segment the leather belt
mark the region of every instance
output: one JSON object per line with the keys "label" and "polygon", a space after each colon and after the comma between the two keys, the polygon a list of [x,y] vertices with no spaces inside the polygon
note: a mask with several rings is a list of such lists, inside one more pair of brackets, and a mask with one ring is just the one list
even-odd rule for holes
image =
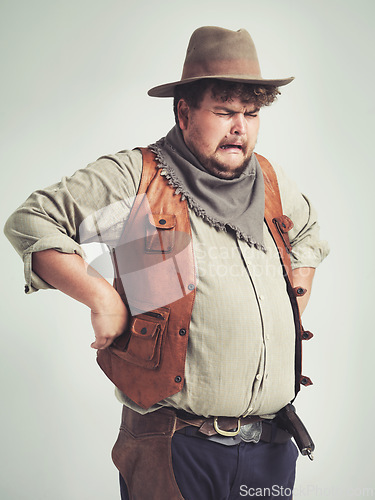
{"label": "leather belt", "polygon": [[258,438],[255,442],[259,440],[270,443],[281,444],[286,442],[291,438],[291,434],[278,426],[276,421],[263,419],[258,416],[249,416],[240,418],[228,417],[215,417],[207,418],[194,416],[185,412],[177,411],[176,431],[183,434],[216,441],[223,444],[233,445],[238,443],[242,440],[240,432],[241,427],[258,422],[261,424],[261,431]]}
{"label": "leather belt", "polygon": [[176,431],[188,425],[198,427],[201,433],[207,436],[212,436],[216,434],[233,437],[239,433],[241,426],[256,422],[262,420],[259,416],[248,416],[239,418],[231,417],[209,417],[211,418],[198,417],[183,411],[177,410],[176,413],[177,418],[176,425]]}
{"label": "leather belt", "polygon": [[282,428],[278,427],[277,423],[273,421],[269,422],[263,420],[262,431],[261,435],[260,440],[270,443],[281,444],[286,442],[292,438],[291,434]]}
{"label": "leather belt", "polygon": [[[286,431],[278,427],[273,423],[262,421],[262,424],[260,436],[254,440],[244,440],[247,442],[253,442],[257,443],[259,440],[264,442],[278,444],[283,444],[290,440],[292,436]],[[232,437],[227,437],[219,434],[208,436],[201,433],[197,427],[190,426],[187,426],[175,431],[185,435],[192,436],[230,446],[238,444],[243,440],[240,434]]]}

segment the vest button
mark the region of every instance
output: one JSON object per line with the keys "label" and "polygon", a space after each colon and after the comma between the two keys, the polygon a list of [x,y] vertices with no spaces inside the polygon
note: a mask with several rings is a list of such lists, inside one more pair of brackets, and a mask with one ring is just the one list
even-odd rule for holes
{"label": "vest button", "polygon": [[143,327],[140,332],[143,336],[144,335],[147,333],[147,328],[145,327]]}
{"label": "vest button", "polygon": [[186,329],[183,328],[179,330],[179,334],[180,336],[184,336],[186,333]]}
{"label": "vest button", "polygon": [[297,288],[297,294],[299,295],[303,295],[305,291],[305,289],[301,287]]}
{"label": "vest button", "polygon": [[166,220],[164,219],[160,219],[159,222],[159,224],[163,225],[166,224]]}
{"label": "vest button", "polygon": [[189,284],[188,287],[189,290],[194,290],[195,287],[194,284]]}
{"label": "vest button", "polygon": [[305,332],[303,332],[302,337],[304,340],[308,339],[309,337],[309,333]]}
{"label": "vest button", "polygon": [[182,381],[182,377],[178,375],[179,376],[176,376],[174,380],[175,380],[176,383],[180,383]]}

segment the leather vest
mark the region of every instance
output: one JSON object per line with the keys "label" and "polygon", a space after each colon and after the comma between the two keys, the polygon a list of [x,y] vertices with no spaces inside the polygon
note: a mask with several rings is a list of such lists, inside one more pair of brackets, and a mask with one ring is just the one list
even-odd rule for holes
{"label": "leather vest", "polygon": [[[135,403],[146,409],[158,402],[180,391],[184,383],[184,372],[190,322],[195,296],[196,279],[190,222],[187,202],[180,197],[161,174],[151,150],[142,148],[143,168],[140,186],[120,243],[113,252],[115,271],[115,287],[131,311],[131,319],[128,329],[107,348],[97,352],[98,364],[112,382]],[[310,379],[301,375],[301,340],[311,338],[312,334],[303,330],[296,298],[306,292],[302,287],[293,288],[289,253],[291,249],[287,233],[293,226],[292,221],[283,214],[276,174],[268,160],[257,154],[264,178],[265,190],[265,221],[278,249],[294,317],[295,329],[295,396],[300,389],[300,384],[308,385],[312,383]]]}

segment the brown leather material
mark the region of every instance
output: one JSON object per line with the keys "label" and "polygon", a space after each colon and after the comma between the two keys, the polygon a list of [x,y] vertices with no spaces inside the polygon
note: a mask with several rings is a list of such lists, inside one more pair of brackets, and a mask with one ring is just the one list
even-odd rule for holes
{"label": "brown leather material", "polygon": [[301,297],[305,295],[307,291],[308,290],[304,288],[299,286],[300,287],[297,287],[293,288],[294,293],[296,297]]}
{"label": "brown leather material", "polygon": [[274,223],[276,227],[279,232],[281,237],[288,252],[289,254],[292,250],[292,248],[290,244],[288,235],[287,234],[290,229],[292,229],[293,225],[294,225],[292,221],[287,216],[283,215],[280,217],[274,218],[272,222]]}
{"label": "brown leather material", "polygon": [[148,214],[148,223],[146,227],[146,231],[145,252],[161,252],[168,253],[172,251],[175,243],[175,239],[176,215],[172,214]]}
{"label": "brown leather material", "polygon": [[130,330],[130,337],[122,335],[113,342],[111,348],[113,354],[130,363],[144,368],[155,369],[159,366],[161,359],[161,347],[165,333],[170,310],[167,308],[159,308],[153,317],[148,313],[134,317],[131,323]]}
{"label": "brown leather material", "polygon": [[302,375],[301,374],[300,380],[300,384],[304,386],[309,386],[313,384],[313,383],[309,377]]}
{"label": "brown leather material", "polygon": [[[138,194],[126,225],[125,235],[139,234],[131,246],[131,252],[139,257],[136,267],[148,270],[143,276],[145,283],[139,296],[132,296],[130,301],[147,312],[133,316],[128,329],[107,349],[98,351],[97,360],[101,368],[117,387],[142,408],[146,408],[180,391],[183,386],[189,327],[194,300],[196,283],[194,257],[191,242],[191,230],[187,202],[183,200],[160,174],[154,155],[150,150],[141,148],[143,159],[143,170]],[[301,341],[303,333],[298,306],[292,284],[292,271],[289,253],[290,245],[287,230],[292,227],[292,222],[283,214],[276,174],[268,161],[263,156],[256,154],[264,176],[265,192],[265,221],[278,249],[294,317],[296,331],[295,352],[295,396],[300,389],[302,356]],[[127,301],[120,277],[125,276],[129,280],[134,274],[134,266],[129,268],[127,256],[128,247],[125,245],[115,250],[114,259],[116,273],[115,286],[125,302]],[[181,297],[162,306],[150,310],[150,303],[176,280],[176,273]],[[175,263],[166,273],[164,266],[159,265],[169,260]],[[177,259],[182,247],[184,259]],[[152,225],[154,232],[148,232]]]}
{"label": "brown leather material", "polygon": [[272,166],[267,159],[257,153],[256,155],[262,170],[265,187],[265,212],[264,217],[269,230],[277,246],[283,266],[290,283],[292,283],[292,269],[289,254],[290,244],[287,232],[284,232],[283,224],[292,228],[290,219],[283,215],[283,212],[276,174]]}
{"label": "brown leather material", "polygon": [[[206,419],[192,415],[184,421],[177,417],[178,412],[173,409],[165,408],[143,415],[123,406],[122,418],[119,435],[112,451],[112,459],[127,484],[130,500],[142,500],[149,498],[156,500],[183,500],[174,476],[171,449],[171,441],[174,433],[188,426],[193,425],[197,427],[197,436],[204,438],[217,434],[213,427],[213,418]],[[275,433],[270,422],[255,416],[241,418],[242,425],[262,420],[262,429],[261,440],[266,442],[281,443],[287,442],[291,437],[291,434],[277,427]],[[220,417],[219,422],[219,428],[228,431],[237,427],[237,419],[230,417]],[[212,432],[202,432],[205,428],[204,423],[212,424]]]}
{"label": "brown leather material", "polygon": [[302,340],[309,340],[313,337],[313,333],[307,330],[305,330],[303,331],[301,336]]}
{"label": "brown leather material", "polygon": [[257,153],[256,155],[263,173],[265,188],[265,220],[269,230],[278,249],[281,263],[283,267],[284,277],[286,281],[287,289],[293,312],[296,333],[295,338],[295,397],[300,390],[301,378],[302,356],[302,346],[301,342],[303,330],[299,309],[295,294],[293,288],[293,283],[291,262],[289,254],[291,248],[287,231],[293,227],[289,218],[283,214],[281,199],[276,174],[272,166],[267,159]]}
{"label": "brown leather material", "polygon": [[262,422],[262,433],[260,439],[262,441],[270,443],[271,442],[275,444],[283,444],[291,439],[291,434],[285,430],[278,427],[276,428],[276,432],[273,433],[272,424],[264,420]]}
{"label": "brown leather material", "polygon": [[311,455],[315,448],[314,443],[310,435],[305,426],[297,414],[293,405],[292,404],[288,404],[278,412],[277,419],[279,424],[281,428],[286,430],[292,435],[295,440],[298,447],[302,455],[308,455],[311,460],[314,458]]}
{"label": "brown leather material", "polygon": [[141,415],[124,406],[119,436],[112,450],[112,459],[127,484],[130,500],[143,500],[147,499],[160,500],[183,500],[174,476],[172,464],[171,441],[176,427],[176,416],[174,411],[166,408],[145,415]]}
{"label": "brown leather material", "polygon": [[[153,153],[147,149],[141,149],[143,157],[143,170],[137,197],[126,225],[126,233],[130,235],[140,233],[132,244],[131,251],[139,257],[138,268],[153,270],[143,275],[145,282],[142,287],[142,295],[131,298],[139,309],[148,309],[155,297],[159,297],[163,289],[170,289],[178,274],[177,292],[181,298],[173,302],[132,317],[128,330],[122,335],[107,349],[98,351],[97,360],[101,368],[117,387],[141,407],[146,408],[180,391],[184,383],[184,372],[192,307],[194,302],[196,281],[194,259],[191,242],[191,232],[189,215],[186,201],[182,201],[180,195],[176,195],[157,167]],[[132,276],[126,270],[128,246],[124,246],[116,249],[114,259],[117,270],[115,286],[125,302],[127,301],[120,276]],[[175,264],[166,269],[164,264],[167,258]],[[154,228],[154,233],[148,232],[151,224]]]}
{"label": "brown leather material", "polygon": [[[176,430],[179,430],[187,425],[191,425],[197,427],[201,433],[207,436],[218,434],[214,427],[214,418],[203,418],[193,416],[192,418],[185,418],[177,417]],[[238,424],[240,424],[240,426],[256,422],[262,419],[258,416],[249,416],[245,417],[242,416],[240,420],[234,417],[218,417],[217,423],[220,430],[227,431],[231,431],[237,428]]]}
{"label": "brown leather material", "polygon": [[[273,429],[272,423],[262,418],[262,429],[260,437],[260,441],[263,441],[268,443],[272,442],[274,444],[282,444],[290,440],[292,436],[289,432],[279,427],[274,427]],[[184,434],[190,436],[198,437],[204,439],[211,436],[204,435],[198,428],[193,428],[185,424],[184,426],[180,427],[176,426],[176,432]]]}

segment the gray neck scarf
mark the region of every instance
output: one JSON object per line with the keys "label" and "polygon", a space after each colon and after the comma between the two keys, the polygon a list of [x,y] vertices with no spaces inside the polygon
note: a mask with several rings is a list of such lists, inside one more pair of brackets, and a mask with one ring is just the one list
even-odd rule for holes
{"label": "gray neck scarf", "polygon": [[162,175],[164,175],[175,190],[175,194],[181,194],[181,200],[186,199],[190,208],[200,217],[216,229],[225,231],[230,227],[236,234],[237,238],[244,240],[247,244],[265,252],[263,236],[264,202],[265,204],[263,175],[259,163],[253,153],[243,173],[237,178],[228,180],[216,177],[207,172],[202,165],[185,144],[180,128],[176,126],[163,138],[148,147],[156,154],[156,159]]}

